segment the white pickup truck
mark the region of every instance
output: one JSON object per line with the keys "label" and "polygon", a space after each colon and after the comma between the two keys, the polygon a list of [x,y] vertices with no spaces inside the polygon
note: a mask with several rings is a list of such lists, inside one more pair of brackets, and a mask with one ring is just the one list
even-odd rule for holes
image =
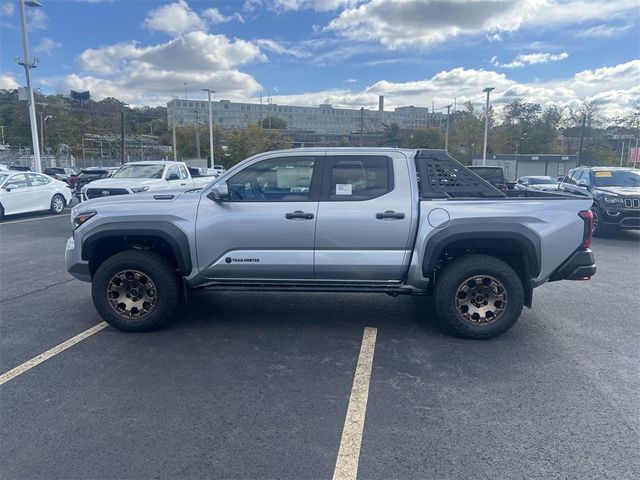
{"label": "white pickup truck", "polygon": [[80,202],[97,198],[151,191],[168,190],[187,190],[204,187],[214,180],[215,176],[204,176],[192,177],[185,163],[170,161],[142,161],[128,163],[119,168],[111,177],[91,182],[81,189]]}

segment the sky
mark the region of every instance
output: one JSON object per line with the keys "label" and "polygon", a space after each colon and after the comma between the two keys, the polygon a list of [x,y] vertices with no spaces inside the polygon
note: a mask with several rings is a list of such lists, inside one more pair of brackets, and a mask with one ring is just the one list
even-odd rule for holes
{"label": "sky", "polygon": [[[493,87],[492,104],[503,105],[518,97],[541,104],[575,107],[582,101],[599,103],[605,116],[624,115],[640,104],[640,0],[235,0],[231,1],[195,0],[41,0],[42,8],[27,8],[31,54],[40,60],[32,75],[35,87],[46,93],[69,94],[69,90],[90,91],[94,100],[112,96],[134,105],[164,105],[172,98],[206,99],[205,87],[215,89],[214,100],[257,101],[261,95],[273,103],[316,106],[322,103],[351,108],[377,108],[378,95],[385,95],[385,109],[409,105],[440,108],[454,103],[459,109],[466,100],[481,106],[484,87]],[[11,89],[26,83],[23,69],[14,62],[22,53],[18,0],[0,0],[0,88]]]}

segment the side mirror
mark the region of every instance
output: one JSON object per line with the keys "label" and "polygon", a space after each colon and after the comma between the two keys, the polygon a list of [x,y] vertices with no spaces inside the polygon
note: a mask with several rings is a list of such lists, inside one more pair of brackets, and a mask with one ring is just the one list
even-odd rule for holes
{"label": "side mirror", "polygon": [[12,191],[11,190],[11,187],[4,187],[3,189],[8,192]]}
{"label": "side mirror", "polygon": [[582,179],[578,181],[577,186],[587,188],[588,186],[588,182],[585,180]]}
{"label": "side mirror", "polygon": [[180,178],[180,175],[175,173],[171,173],[167,178],[168,181],[177,180],[181,179]]}
{"label": "side mirror", "polygon": [[214,185],[211,190],[207,197],[212,200],[219,203],[229,199],[229,193],[228,186],[226,182],[221,182]]}

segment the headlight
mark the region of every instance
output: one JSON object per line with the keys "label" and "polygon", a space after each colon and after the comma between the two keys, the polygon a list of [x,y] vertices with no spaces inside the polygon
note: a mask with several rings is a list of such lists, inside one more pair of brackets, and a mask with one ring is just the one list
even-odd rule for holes
{"label": "headlight", "polygon": [[88,210],[90,211],[86,211],[79,213],[73,217],[73,223],[75,230],[91,218],[97,214],[97,212],[96,211]]}
{"label": "headlight", "polygon": [[137,187],[131,188],[131,191],[134,193],[146,192],[147,191],[151,188],[150,187],[149,185],[146,185],[142,187]]}
{"label": "headlight", "polygon": [[606,196],[604,196],[602,200],[603,200],[603,202],[609,205],[620,205],[624,203],[624,199],[620,197]]}

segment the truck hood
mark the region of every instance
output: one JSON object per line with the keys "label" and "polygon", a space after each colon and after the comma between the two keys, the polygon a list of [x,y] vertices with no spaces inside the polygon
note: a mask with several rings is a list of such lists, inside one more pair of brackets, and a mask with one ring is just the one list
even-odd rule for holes
{"label": "truck hood", "polygon": [[621,196],[631,196],[635,197],[640,196],[640,187],[618,187],[613,186],[609,187],[594,187],[594,193],[611,194]]}
{"label": "truck hood", "polygon": [[[86,210],[123,209],[133,208],[139,210],[142,205],[145,210],[165,207],[176,202],[192,202],[197,203],[200,196],[200,191],[196,189],[186,191],[184,190],[167,190],[138,193],[126,195],[118,195],[103,197],[85,201],[77,205],[72,213]],[[91,185],[97,182],[92,182]]]}
{"label": "truck hood", "polygon": [[96,180],[87,185],[86,188],[126,188],[124,189],[138,188],[147,185],[151,187],[165,185],[166,181],[161,179],[141,178],[109,178],[103,179]]}

